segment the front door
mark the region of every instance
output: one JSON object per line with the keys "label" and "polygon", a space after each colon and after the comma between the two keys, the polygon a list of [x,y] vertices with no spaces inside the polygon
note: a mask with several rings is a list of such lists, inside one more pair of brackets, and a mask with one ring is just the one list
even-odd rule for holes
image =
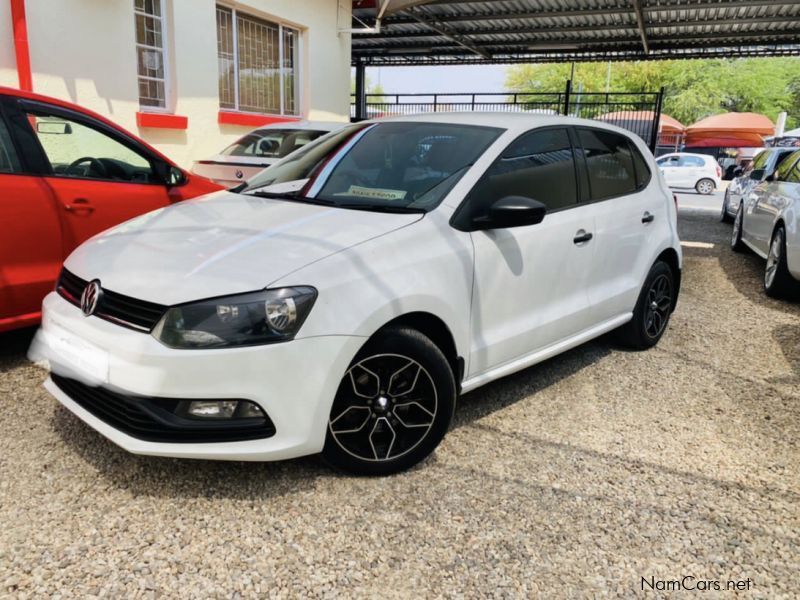
{"label": "front door", "polygon": [[18,155],[11,137],[11,131],[0,113],[0,222],[2,226],[0,233],[0,331],[14,327],[35,323],[38,319],[43,297],[51,291],[62,261],[61,240],[61,228],[54,199],[48,187],[39,177],[29,174],[22,158]]}
{"label": "front door", "polygon": [[131,218],[170,204],[167,186],[154,171],[149,157],[142,151],[116,137],[103,126],[81,115],[66,115],[60,110],[49,111],[45,108],[27,111],[27,116],[51,169],[44,179],[55,196],[63,226],[63,250],[66,255],[82,242],[96,234]]}
{"label": "front door", "polygon": [[577,204],[578,186],[572,148],[567,128],[545,128],[531,131],[514,141],[486,172],[470,193],[462,210],[468,210],[472,216],[483,216],[494,201],[507,196],[524,196],[541,201],[548,207],[548,213],[540,224],[472,232],[475,254],[475,276],[472,301],[471,346],[469,376],[475,376],[572,336],[591,325],[588,297],[586,291],[593,248],[591,237],[594,223],[587,210]]}

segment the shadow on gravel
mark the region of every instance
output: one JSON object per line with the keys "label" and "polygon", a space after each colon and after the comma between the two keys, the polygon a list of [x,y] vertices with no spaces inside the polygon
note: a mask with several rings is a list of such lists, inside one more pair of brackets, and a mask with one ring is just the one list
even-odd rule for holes
{"label": "shadow on gravel", "polygon": [[[168,498],[195,498],[199,497],[262,501],[271,497],[312,490],[317,478],[344,478],[349,476],[337,473],[324,465],[318,457],[306,457],[289,461],[258,463],[177,459],[133,455],[118,447],[90,428],[66,409],[58,404],[52,416],[52,427],[68,447],[82,460],[93,467],[109,484],[134,494]],[[610,353],[612,347],[601,340],[588,343],[555,358],[485,386],[461,398],[452,427],[463,426],[530,396],[589,366]],[[435,459],[424,462],[411,470],[430,468]]]}
{"label": "shadow on gravel", "polygon": [[337,477],[336,473],[324,466],[317,456],[278,462],[242,462],[178,459],[134,455],[117,446],[92,429],[61,405],[57,405],[52,416],[51,425],[56,433],[77,457],[93,467],[108,485],[128,491],[135,496],[139,495],[166,498],[218,498],[261,501],[274,497],[314,489],[314,481],[319,477]]}
{"label": "shadow on gravel", "polygon": [[27,351],[34,336],[37,330],[36,327],[16,330],[0,334],[0,373],[27,361]]}
{"label": "shadow on gravel", "polygon": [[459,399],[459,403],[453,422],[452,428],[460,427],[506,407],[543,390],[595,363],[610,353],[612,346],[607,336],[597,340],[589,342],[548,360],[483,386]]}

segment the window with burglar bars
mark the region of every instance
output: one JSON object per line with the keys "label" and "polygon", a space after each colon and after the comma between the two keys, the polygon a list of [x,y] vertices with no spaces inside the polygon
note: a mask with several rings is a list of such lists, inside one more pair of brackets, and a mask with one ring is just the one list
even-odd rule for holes
{"label": "window with burglar bars", "polygon": [[218,5],[216,10],[217,24],[220,108],[251,112],[281,114],[297,114],[297,59],[299,32],[295,29],[240,13],[234,9]]}
{"label": "window with burglar bars", "polygon": [[164,48],[165,44],[164,35],[165,28],[163,0],[134,0],[134,6],[138,71],[139,100],[141,108],[167,108],[167,79]]}

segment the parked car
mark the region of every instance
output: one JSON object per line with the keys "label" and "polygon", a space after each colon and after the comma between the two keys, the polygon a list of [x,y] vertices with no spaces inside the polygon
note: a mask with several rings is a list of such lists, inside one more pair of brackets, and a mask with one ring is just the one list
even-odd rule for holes
{"label": "parked car", "polygon": [[733,221],[739,206],[741,199],[751,191],[755,185],[773,174],[783,160],[792,154],[793,148],[769,148],[760,152],[747,167],[734,172],[734,177],[725,193],[721,210],[721,221],[726,222]]}
{"label": "parked car", "polygon": [[72,412],[126,450],[142,454],[229,460],[277,460],[320,452],[330,465],[360,474],[387,474],[412,466],[431,453],[448,430],[458,396],[613,330],[622,342],[635,349],[651,348],[662,337],[678,296],[682,262],[675,204],[642,140],[620,128],[582,119],[516,114],[442,113],[355,124],[316,141],[258,174],[245,188],[184,203],[110,231],[84,244],[67,259],[57,289],[44,300],[44,321],[35,356],[48,358],[53,372],[45,387]]}
{"label": "parked car", "polygon": [[757,184],[740,202],[733,225],[731,246],[734,251],[741,251],[747,247],[766,260],[763,284],[765,292],[771,297],[787,297],[798,291],[800,278],[800,151],[796,151],[784,159],[775,172]]}
{"label": "parked car", "polygon": [[146,212],[219,189],[218,185],[204,178],[188,174],[148,144],[99,115],[72,104],[36,94],[0,87],[0,222],[4,224],[0,242],[0,332],[38,323],[44,296],[52,290],[65,257],[82,242],[103,230]]}
{"label": "parked car", "polygon": [[347,123],[337,122],[302,121],[295,123],[283,123],[262,127],[247,134],[217,154],[205,160],[195,161],[191,172],[207,177],[225,187],[234,187],[251,178],[267,167],[310,142],[325,134],[343,128]]}
{"label": "parked car", "polygon": [[656,162],[663,174],[668,185],[673,188],[695,189],[700,194],[710,194],[721,185],[721,168],[717,162],[712,156],[702,154],[682,153],[672,153],[661,156]]}

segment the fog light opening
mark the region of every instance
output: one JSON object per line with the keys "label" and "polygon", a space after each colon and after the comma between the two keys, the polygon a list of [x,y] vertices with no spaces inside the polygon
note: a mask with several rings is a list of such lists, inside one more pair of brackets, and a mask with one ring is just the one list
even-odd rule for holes
{"label": "fog light opening", "polygon": [[264,418],[264,412],[259,406],[252,402],[244,400],[197,400],[188,402],[186,413],[189,417],[199,419],[218,420]]}

